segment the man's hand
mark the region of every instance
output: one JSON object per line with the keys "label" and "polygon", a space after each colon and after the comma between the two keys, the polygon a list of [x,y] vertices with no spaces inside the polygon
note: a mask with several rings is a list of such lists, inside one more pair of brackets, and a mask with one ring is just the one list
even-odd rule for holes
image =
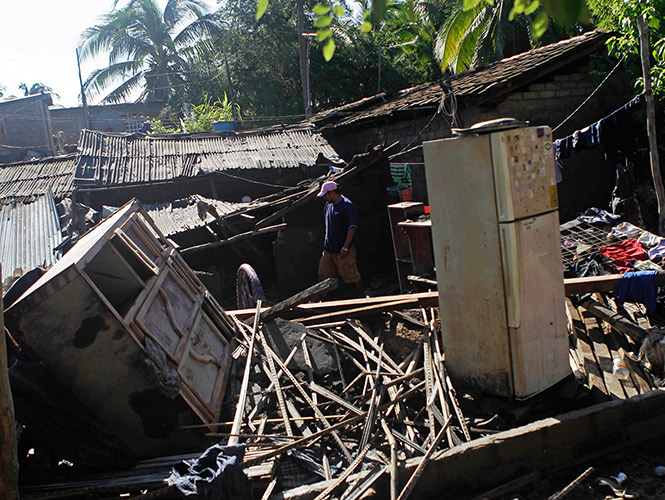
{"label": "man's hand", "polygon": [[340,259],[344,259],[348,254],[348,249],[346,248],[342,248],[339,253],[339,257]]}

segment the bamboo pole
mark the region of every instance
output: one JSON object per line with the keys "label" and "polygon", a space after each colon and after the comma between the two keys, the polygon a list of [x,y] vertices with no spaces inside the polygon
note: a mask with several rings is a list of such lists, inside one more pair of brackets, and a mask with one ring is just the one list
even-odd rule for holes
{"label": "bamboo pole", "polygon": [[650,50],[648,35],[648,28],[645,16],[638,16],[638,26],[640,38],[640,48],[647,113],[647,129],[650,153],[650,159],[652,175],[657,199],[658,209],[658,225],[657,234],[662,236],[665,235],[665,189],[663,185],[659,162],[659,158],[656,133],[656,114],[654,98],[651,83],[651,68],[649,56]]}
{"label": "bamboo pole", "polygon": [[8,373],[6,341],[3,312],[1,300],[2,294],[2,273],[0,268],[0,332],[3,336],[0,340],[0,498],[10,500],[19,500],[18,479],[18,466],[16,440],[16,426],[13,402]]}

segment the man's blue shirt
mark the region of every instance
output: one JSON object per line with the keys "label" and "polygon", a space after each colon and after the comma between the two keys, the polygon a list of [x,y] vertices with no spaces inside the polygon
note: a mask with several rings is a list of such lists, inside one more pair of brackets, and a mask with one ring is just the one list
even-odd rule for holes
{"label": "man's blue shirt", "polygon": [[324,208],[325,224],[325,233],[324,250],[331,253],[339,253],[343,247],[347,236],[348,230],[353,227],[357,227],[356,216],[354,205],[348,198],[343,196],[335,203],[326,203]]}

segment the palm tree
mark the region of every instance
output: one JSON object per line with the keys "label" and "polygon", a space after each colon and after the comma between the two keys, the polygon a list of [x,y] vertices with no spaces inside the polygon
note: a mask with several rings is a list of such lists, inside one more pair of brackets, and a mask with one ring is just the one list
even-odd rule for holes
{"label": "palm tree", "polygon": [[24,94],[24,96],[28,96],[43,93],[49,93],[58,98],[61,97],[55,93],[51,87],[46,85],[42,83],[36,82],[32,86],[28,87],[26,83],[20,83],[18,87]]}
{"label": "palm tree", "polygon": [[525,16],[518,16],[510,23],[509,16],[515,0],[497,0],[490,4],[481,1],[466,11],[461,0],[455,6],[450,16],[439,33],[436,42],[435,51],[443,69],[449,69],[455,73],[528,50],[533,46],[534,41],[531,36],[530,28]]}
{"label": "palm tree", "polygon": [[81,53],[82,58],[89,58],[105,52],[109,52],[109,66],[92,72],[83,87],[97,95],[121,81],[101,102],[114,103],[125,101],[140,90],[139,101],[152,100],[164,100],[173,94],[174,89],[187,84],[187,72],[196,55],[197,44],[205,44],[218,26],[217,17],[213,14],[204,14],[204,3],[200,0],[168,0],[162,13],[155,0],[130,0],[123,8],[113,10],[104,16],[101,23],[88,29],[82,34]]}

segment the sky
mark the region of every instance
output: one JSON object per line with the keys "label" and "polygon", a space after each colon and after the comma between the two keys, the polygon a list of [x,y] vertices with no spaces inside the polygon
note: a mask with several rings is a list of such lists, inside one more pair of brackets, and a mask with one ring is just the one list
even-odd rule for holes
{"label": "sky", "polygon": [[[80,90],[76,57],[76,48],[79,43],[81,34],[85,29],[98,23],[100,17],[111,9],[114,0],[3,0],[0,6],[0,85],[6,87],[5,96],[10,95],[20,97],[24,94],[19,90],[18,85],[23,82],[29,87],[38,82],[51,87],[60,98],[54,97],[54,103],[67,107],[78,106]],[[81,71],[83,82],[93,70],[106,66],[105,59],[100,59],[82,62]],[[157,0],[160,5],[165,4],[165,0]],[[214,7],[214,0],[207,3]]]}

